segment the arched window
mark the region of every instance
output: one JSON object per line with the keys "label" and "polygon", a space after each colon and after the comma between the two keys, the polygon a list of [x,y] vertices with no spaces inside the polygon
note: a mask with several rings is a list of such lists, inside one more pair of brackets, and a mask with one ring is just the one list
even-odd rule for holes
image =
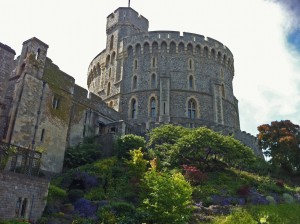
{"label": "arched window", "polygon": [[169,52],[172,54],[176,53],[176,45],[173,41],[170,43],[170,47]]}
{"label": "arched window", "polygon": [[136,101],[137,100],[133,99],[131,101],[131,118],[134,118],[132,119],[136,118]]}
{"label": "arched window", "polygon": [[214,49],[212,49],[211,52],[211,58],[214,59],[215,59],[216,54]]}
{"label": "arched window", "polygon": [[193,54],[193,46],[190,42],[187,46],[187,51],[189,54]]}
{"label": "arched window", "polygon": [[178,48],[178,52],[180,53],[184,52],[184,45],[181,41],[181,43],[179,43]]}
{"label": "arched window", "polygon": [[156,76],[157,75],[153,74],[151,76],[151,87],[154,88],[156,87]]}
{"label": "arched window", "polygon": [[110,50],[114,49],[113,48],[114,42],[114,35],[112,35],[110,41]]}
{"label": "arched window", "polygon": [[189,88],[192,89],[194,88],[194,79],[192,75],[190,76],[189,77]]}
{"label": "arched window", "polygon": [[157,117],[156,116],[156,101],[154,97],[152,97],[150,101],[150,116],[153,118]]}
{"label": "arched window", "polygon": [[110,94],[110,92],[111,88],[110,90],[111,86],[110,82],[109,81],[107,88],[107,96],[111,95]]}
{"label": "arched window", "polygon": [[167,51],[167,44],[164,40],[161,45],[161,52],[166,53]]}
{"label": "arched window", "polygon": [[145,54],[149,54],[150,52],[150,47],[148,42],[145,42],[144,45],[143,49],[144,47],[143,52]]}
{"label": "arched window", "polygon": [[132,88],[135,89],[137,88],[137,76],[135,76],[134,75],[133,80]]}
{"label": "arched window", "polygon": [[190,99],[188,102],[188,118],[193,119],[197,118],[196,117],[196,103],[194,99]]}

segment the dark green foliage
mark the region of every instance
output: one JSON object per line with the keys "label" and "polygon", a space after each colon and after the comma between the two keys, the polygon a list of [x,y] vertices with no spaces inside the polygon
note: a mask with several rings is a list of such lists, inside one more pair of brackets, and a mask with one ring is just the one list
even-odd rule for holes
{"label": "dark green foliage", "polygon": [[65,190],[53,185],[51,185],[49,186],[48,195],[48,200],[52,201],[56,199],[65,200],[67,196],[67,194]]}
{"label": "dark green foliage", "polygon": [[76,202],[76,201],[84,196],[84,191],[83,191],[79,189],[72,189],[74,190],[70,190],[68,193],[68,197],[69,201],[73,203]]}
{"label": "dark green foliage", "polygon": [[138,149],[140,148],[145,149],[146,142],[144,138],[143,137],[131,134],[127,134],[129,135],[125,135],[118,138],[116,144],[116,153],[118,157],[119,158],[123,158],[121,157],[128,159],[130,158],[129,153],[130,150]]}
{"label": "dark green foliage", "polygon": [[64,168],[66,169],[70,169],[78,167],[84,165],[88,163],[91,163],[101,158],[101,150],[99,145],[95,143],[93,139],[86,138],[83,143],[80,144],[74,147],[67,148],[64,159]]}

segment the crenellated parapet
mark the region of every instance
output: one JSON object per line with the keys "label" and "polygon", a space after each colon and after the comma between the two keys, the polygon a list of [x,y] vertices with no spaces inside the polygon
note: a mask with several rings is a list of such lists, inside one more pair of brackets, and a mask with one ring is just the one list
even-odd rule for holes
{"label": "crenellated parapet", "polygon": [[218,41],[208,37],[207,38],[202,35],[192,33],[188,33],[184,32],[182,36],[179,31],[152,31],[145,34],[139,34],[128,37],[123,40],[123,50],[125,51],[132,47],[134,50],[134,56],[137,52],[136,48],[141,48],[141,52],[142,54],[146,52],[153,53],[154,51],[153,47],[157,47],[158,53],[182,53],[201,56],[209,58],[217,61],[227,67],[233,70],[233,55],[229,49],[224,45]]}

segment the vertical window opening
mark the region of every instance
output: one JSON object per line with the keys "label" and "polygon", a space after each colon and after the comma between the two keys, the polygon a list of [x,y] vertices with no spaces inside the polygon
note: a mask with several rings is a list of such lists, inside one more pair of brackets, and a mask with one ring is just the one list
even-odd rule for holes
{"label": "vertical window opening", "polygon": [[192,60],[190,58],[189,63],[189,68],[192,69]]}
{"label": "vertical window opening", "polygon": [[27,203],[28,201],[26,197],[23,201],[21,209],[21,212],[20,216],[21,218],[25,218],[26,217]]}
{"label": "vertical window opening", "polygon": [[132,99],[131,106],[131,118],[136,118],[136,100],[134,99]]}
{"label": "vertical window opening", "polygon": [[156,66],[156,59],[157,58],[153,57],[152,62],[152,67],[155,68]]}
{"label": "vertical window opening", "polygon": [[163,112],[163,114],[166,114],[166,103],[164,103]]}
{"label": "vertical window opening", "polygon": [[150,99],[152,100],[150,102],[151,110],[151,117],[154,118],[156,117],[156,101],[154,97]]}
{"label": "vertical window opening", "polygon": [[111,88],[110,90],[111,86],[110,82],[109,81],[107,88],[107,96],[111,95],[110,94]]}
{"label": "vertical window opening", "polygon": [[36,59],[35,57],[36,60],[39,59],[40,55],[40,49],[38,48],[36,55]]}
{"label": "vertical window opening", "polygon": [[193,76],[190,76],[189,79],[189,88],[192,89],[193,89],[194,85],[194,81]]}
{"label": "vertical window opening", "polygon": [[196,117],[196,104],[194,100],[192,98],[190,101],[189,99],[188,106],[188,117],[191,119],[195,119]]}
{"label": "vertical window opening", "polygon": [[41,133],[40,142],[43,142],[45,133],[45,129],[42,129]]}
{"label": "vertical window opening", "polygon": [[114,49],[113,48],[114,42],[114,35],[112,35],[110,41],[110,50]]}
{"label": "vertical window opening", "polygon": [[153,74],[151,76],[151,87],[154,88],[156,87],[156,76],[157,75]]}
{"label": "vertical window opening", "polygon": [[133,79],[133,87],[132,85],[133,89],[135,89],[137,88],[137,76],[134,76]]}
{"label": "vertical window opening", "polygon": [[136,70],[138,66],[138,63],[136,59],[134,62],[134,69]]}
{"label": "vertical window opening", "polygon": [[60,103],[60,99],[58,97],[54,96],[53,99],[52,104],[52,108],[55,109],[59,109]]}

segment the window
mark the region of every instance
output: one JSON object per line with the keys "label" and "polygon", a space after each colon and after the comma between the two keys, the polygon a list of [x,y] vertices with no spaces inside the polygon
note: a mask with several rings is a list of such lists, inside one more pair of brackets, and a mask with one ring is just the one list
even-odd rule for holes
{"label": "window", "polygon": [[40,56],[40,50],[39,47],[36,54],[36,58],[34,59],[38,60]]}
{"label": "window", "polygon": [[189,68],[191,71],[192,67],[192,59],[189,59]]}
{"label": "window", "polygon": [[112,35],[110,41],[110,50],[114,49],[113,48],[114,42],[114,35]]}
{"label": "window", "polygon": [[137,88],[137,76],[134,76],[133,79],[133,83],[132,88],[135,89]]}
{"label": "window", "polygon": [[190,76],[189,77],[189,88],[192,89],[194,88],[194,80],[192,75]]}
{"label": "window", "polygon": [[188,118],[193,119],[197,118],[196,117],[196,103],[194,99],[190,99],[192,100],[189,100],[188,105]]}
{"label": "window", "polygon": [[138,66],[138,63],[136,59],[134,62],[134,69],[136,70]]}
{"label": "window", "polygon": [[15,217],[18,218],[27,218],[27,214],[28,200],[27,198],[23,198],[19,197],[16,204],[15,213]]}
{"label": "window", "polygon": [[42,129],[41,133],[40,142],[43,142],[45,133],[45,129]]}
{"label": "window", "polygon": [[155,68],[156,66],[156,58],[154,56],[152,59],[152,67]]}
{"label": "window", "polygon": [[156,116],[156,101],[154,97],[152,97],[150,101],[150,116],[153,118],[157,117]]}
{"label": "window", "polygon": [[131,118],[134,118],[132,119],[136,118],[136,100],[134,99],[132,99],[131,104]]}
{"label": "window", "polygon": [[107,96],[111,95],[110,94],[110,91],[111,85],[112,84],[108,83],[107,90]]}
{"label": "window", "polygon": [[153,74],[151,76],[151,87],[154,88],[156,87],[156,76],[157,75]]}
{"label": "window", "polygon": [[54,96],[52,102],[52,108],[55,109],[59,109],[60,101],[60,99],[56,96]]}

